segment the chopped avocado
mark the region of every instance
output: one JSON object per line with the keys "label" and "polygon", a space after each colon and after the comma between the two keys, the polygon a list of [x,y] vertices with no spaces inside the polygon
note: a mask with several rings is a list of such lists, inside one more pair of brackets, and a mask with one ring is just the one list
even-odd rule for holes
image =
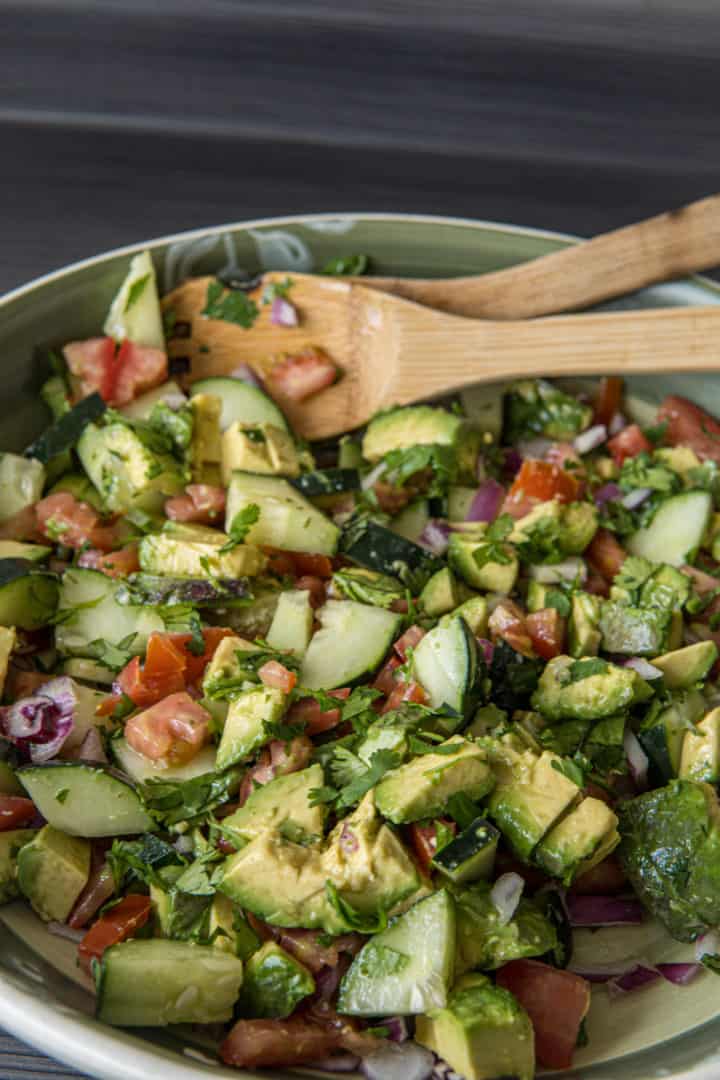
{"label": "chopped avocado", "polygon": [[77,453],[86,472],[109,510],[119,512],[138,507],[150,513],[161,509],[166,497],[181,493],[187,481],[184,469],[170,454],[157,452],[148,447],[129,423],[113,420],[101,426],[91,423],[86,426],[77,444]]}
{"label": "chopped avocado", "polygon": [[551,588],[548,584],[544,584],[532,578],[528,583],[528,587],[526,599],[526,608],[529,613],[534,613],[547,607],[547,599],[550,592]]}
{"label": "chopped avocado", "polygon": [[602,638],[599,626],[601,607],[601,601],[598,596],[580,591],[575,591],[572,595],[570,615],[568,625],[568,647],[570,655],[574,658],[597,655]]}
{"label": "chopped avocado", "polygon": [[256,1018],[283,1018],[289,1016],[300,1002],[315,991],[315,980],[307,968],[278,944],[269,940],[246,961],[243,983],[236,1013],[243,1017]]}
{"label": "chopped avocado", "polygon": [[261,940],[250,926],[241,909],[232,903],[229,898],[220,893],[215,893],[209,910],[208,921],[208,936],[215,948],[246,960],[260,948]]}
{"label": "chopped avocado", "polygon": [[531,540],[540,545],[541,549],[549,545],[548,557],[553,561],[558,561],[558,556],[573,556],[582,553],[593,538],[598,526],[598,514],[596,509],[591,503],[581,503],[563,504],[557,498],[538,504],[524,517],[516,521],[509,540],[517,545]]}
{"label": "chopped avocado", "polygon": [[283,716],[286,706],[286,696],[281,690],[264,686],[239,692],[231,701],[218,750],[216,768],[221,771],[236,763],[247,760],[258,749],[273,737],[267,733],[267,726],[277,723]]}
{"label": "chopped avocado", "polygon": [[564,813],[579,800],[580,790],[574,782],[566,777],[561,770],[561,759],[555,754],[545,750],[539,757],[530,751],[507,758],[508,751],[502,750],[500,756],[506,760],[500,771],[497,785],[488,802],[489,813],[511,847],[520,858],[526,859]]}
{"label": "chopped avocado", "polygon": [[684,779],[702,781],[713,784],[720,782],[720,708],[715,708],[696,724],[695,729],[687,731],[683,742],[679,770],[679,776]]}
{"label": "chopped avocado", "polygon": [[375,804],[382,815],[396,824],[441,815],[450,797],[460,791],[475,799],[481,799],[492,789],[494,778],[483,748],[460,737],[455,737],[436,747],[433,752],[421,755],[385,775],[375,789]]}
{"label": "chopped avocado", "polygon": [[153,907],[156,935],[173,940],[192,940],[198,937],[208,938],[207,924],[211,905],[211,897],[207,895],[197,895],[184,891],[177,883],[184,873],[180,866],[167,866],[161,872],[162,885],[159,880],[150,885],[150,895]]}
{"label": "chopped avocado", "polygon": [[189,451],[193,482],[217,485],[221,480],[220,464],[222,457],[222,444],[220,426],[220,420],[222,409],[222,399],[217,395],[200,393],[193,396],[190,403],[193,416],[192,436]]}
{"label": "chopped avocado", "polygon": [[560,544],[562,551],[569,555],[580,555],[591,542],[597,530],[599,522],[597,507],[588,502],[569,503],[563,507],[561,526]]}
{"label": "chopped avocado", "polygon": [[260,549],[250,544],[240,544],[227,551],[220,550],[230,539],[224,534],[212,529],[199,526],[184,526],[181,531],[175,524],[172,528],[166,526],[162,532],[147,535],[142,538],[139,548],[139,559],[142,570],[151,574],[199,578],[233,578],[258,575],[264,568],[268,560]]}
{"label": "chopped avocado", "polygon": [[654,454],[655,459],[683,477],[692,470],[701,466],[701,461],[692,449],[688,446],[677,446],[673,447],[659,447]]}
{"label": "chopped avocado", "polygon": [[532,706],[550,720],[577,719],[599,719],[621,711],[652,696],[652,688],[631,668],[623,668],[608,662],[593,658],[575,660],[568,656],[560,656],[554,658],[548,663],[539,680],[537,688],[532,697]]}
{"label": "chopped avocado", "polygon": [[666,645],[670,622],[670,612],[657,608],[639,608],[607,600],[601,604],[599,627],[602,634],[602,646],[605,652],[635,656],[656,656]]}
{"label": "chopped avocado", "polygon": [[2,696],[8,669],[10,658],[16,643],[16,632],[14,627],[8,627],[0,626],[0,696]]}
{"label": "chopped avocado", "polygon": [[516,1080],[532,1080],[535,1074],[534,1035],[530,1018],[518,1001],[509,991],[495,985],[485,975],[473,974],[462,977],[455,985],[444,1008],[419,1017],[416,1023],[415,1040],[435,1053],[466,1080],[495,1080],[512,1077]]}
{"label": "chopped avocado", "polygon": [[368,425],[362,441],[363,458],[372,463],[377,462],[391,451],[406,449],[420,445],[456,445],[466,422],[461,417],[444,409],[422,405],[420,406],[391,409],[375,416]]}
{"label": "chopped avocado", "polygon": [[457,928],[456,975],[473,969],[494,970],[515,959],[541,955],[557,946],[556,931],[533,901],[522,898],[511,920],[504,923],[504,915],[496,908],[491,896],[491,884],[487,882],[476,882],[472,885],[456,886],[451,883],[448,887],[455,899]]}
{"label": "chopped avocado", "polygon": [[450,536],[448,551],[448,561],[452,569],[469,585],[473,588],[505,594],[511,593],[518,575],[519,564],[510,545],[505,545],[504,549],[507,563],[492,561],[482,562],[490,546],[484,538],[488,526],[482,523],[467,527],[462,531],[454,531]]}
{"label": "chopped avocado", "polygon": [[470,724],[465,730],[466,737],[475,738],[486,736],[500,726],[505,725],[507,721],[507,713],[493,703],[477,708]]}
{"label": "chopped avocado", "polygon": [[556,386],[544,380],[524,380],[514,384],[505,398],[504,409],[504,436],[511,442],[531,435],[542,435],[554,440],[569,441],[590,425],[592,418],[592,408],[579,401],[577,397],[565,393]]}
{"label": "chopped avocado", "polygon": [[313,632],[314,612],[311,602],[311,593],[306,590],[290,590],[280,594],[277,607],[267,637],[268,642],[275,650],[291,652],[301,659],[307,650]]}
{"label": "chopped avocado", "polygon": [[488,631],[488,603],[486,598],[482,596],[472,596],[441,618],[441,624],[445,625],[453,619],[460,616],[466,624],[471,633],[476,637],[483,637]]}
{"label": "chopped avocado", "polygon": [[310,792],[323,786],[324,780],[322,766],[316,763],[298,772],[279,776],[252,791],[244,805],[223,820],[223,827],[247,842],[267,828],[278,829],[284,836],[297,842],[306,843],[322,839],[326,810],[326,804],[311,805]]}
{"label": "chopped avocado", "polygon": [[661,565],[644,583],[641,590],[639,603],[641,607],[655,607],[671,611],[681,609],[686,603],[691,593],[691,581],[688,575],[668,565]]}
{"label": "chopped avocado", "polygon": [[432,864],[441,874],[458,884],[491,878],[500,834],[496,828],[482,817],[478,817],[434,856]]}
{"label": "chopped avocado", "polygon": [[24,509],[35,503],[41,498],[45,479],[45,469],[42,463],[34,458],[26,457],[8,452],[0,453],[0,522],[5,522]]}
{"label": "chopped avocado", "polygon": [[434,618],[445,614],[457,607],[460,601],[456,579],[449,567],[444,567],[431,576],[425,585],[420,595],[419,604],[427,615]]}
{"label": "chopped avocado", "polygon": [[0,540],[0,560],[9,559],[23,559],[32,562],[43,562],[52,554],[53,548],[38,544],[22,542],[13,540]]}
{"label": "chopped avocado", "polygon": [[626,723],[626,715],[621,713],[603,719],[594,724],[585,741],[582,749],[584,754],[593,764],[598,772],[607,773],[612,771],[623,772],[626,764],[626,755],[624,747],[624,738]]}
{"label": "chopped avocado", "polygon": [[688,731],[692,731],[705,712],[705,699],[699,691],[692,690],[672,692],[668,698],[659,698],[654,701],[641,723],[637,736],[649,759],[651,779],[657,783],[666,782],[679,773],[683,742]]}
{"label": "chopped avocado", "polygon": [[234,471],[238,470],[250,473],[297,477],[300,473],[300,461],[294,441],[287,431],[268,423],[254,425],[235,421],[222,434],[222,478],[225,485],[229,484]]}
{"label": "chopped avocado", "polygon": [[91,846],[88,840],[66,834],[46,824],[29,843],[19,850],[17,862],[17,877],[19,889],[40,917],[46,921],[65,922],[88,880],[90,869]]}
{"label": "chopped avocado", "polygon": [[707,639],[654,658],[651,663],[663,672],[665,684],[669,689],[686,689],[705,679],[718,657],[718,650],[714,641]]}
{"label": "chopped avocado", "polygon": [[[587,720],[572,719],[549,725],[543,726],[544,719],[534,712],[528,715],[533,718],[532,727],[526,719],[522,725],[514,724],[514,728],[528,731],[537,743],[538,750],[546,749],[562,756],[566,755],[571,756],[581,747],[590,729],[591,721]],[[543,721],[538,725],[536,717]]]}
{"label": "chopped avocado", "polygon": [[534,851],[533,861],[548,875],[560,878],[567,886],[578,876],[594,865],[594,857],[599,850],[603,850],[603,858],[608,852],[608,837],[612,837],[614,847],[621,841],[617,829],[618,819],[611,809],[601,800],[587,796],[549,832]]}
{"label": "chopped avocado", "polygon": [[245,683],[252,680],[252,673],[246,665],[252,661],[251,654],[259,652],[259,646],[243,638],[235,636],[227,636],[220,641],[206,669],[203,681],[203,691],[205,696],[212,699],[220,699],[231,697],[245,688]]}
{"label": "chopped avocado", "polygon": [[619,852],[623,867],[634,891],[646,908],[665,925],[673,938],[689,943],[720,922],[720,811],[716,792],[710,785],[678,778],[665,786],[648,792],[619,805],[621,843]]}
{"label": "chopped avocado", "polygon": [[448,490],[447,500],[448,498],[447,516],[449,521],[457,521],[462,522],[466,520],[471,508],[473,502],[477,494],[477,487],[464,486],[458,485],[451,485]]}
{"label": "chopped avocado", "polygon": [[20,894],[17,878],[17,856],[22,847],[28,844],[36,834],[35,830],[29,829],[18,829],[0,832],[0,904],[5,904],[17,898]]}

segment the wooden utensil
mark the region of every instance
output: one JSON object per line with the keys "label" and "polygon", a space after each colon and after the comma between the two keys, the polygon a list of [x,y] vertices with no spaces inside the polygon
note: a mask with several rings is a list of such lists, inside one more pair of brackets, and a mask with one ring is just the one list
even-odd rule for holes
{"label": "wooden utensil", "polygon": [[720,371],[720,307],[687,307],[575,315],[528,321],[473,320],[442,313],[366,287],[333,278],[293,274],[291,297],[301,319],[297,328],[273,325],[266,306],[251,330],[201,315],[212,278],[192,279],[165,298],[164,305],[173,309],[180,323],[190,323],[190,334],[169,342],[170,355],[191,357],[190,381],[210,375],[229,374],[241,364],[248,364],[262,377],[267,377],[280,354],[296,354],[310,345],[322,347],[342,370],[338,383],[303,402],[280,401],[297,433],[308,439],[320,439],[349,431],[365,423],[378,408],[428,398],[482,382],[531,376],[631,374],[677,370]]}
{"label": "wooden utensil", "polygon": [[437,309],[464,316],[500,319],[519,319],[582,309],[647,286],[720,265],[720,195],[714,195],[680,208],[506,269],[481,275],[435,280],[377,277],[348,279]]}

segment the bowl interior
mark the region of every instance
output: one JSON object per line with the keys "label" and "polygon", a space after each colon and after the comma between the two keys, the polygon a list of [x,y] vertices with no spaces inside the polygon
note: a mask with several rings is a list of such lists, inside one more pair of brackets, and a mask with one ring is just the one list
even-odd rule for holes
{"label": "bowl interior", "polygon": [[[572,242],[570,238],[515,227],[441,218],[359,214],[278,219],[194,232],[100,256],[29,284],[0,300],[0,351],[4,372],[3,449],[22,449],[47,421],[38,397],[39,386],[47,373],[47,351],[68,340],[98,334],[110,299],[126,272],[129,255],[150,245],[164,292],[186,277],[209,272],[272,269],[312,271],[332,256],[366,252],[375,272],[434,277],[489,271],[541,255]],[[159,1069],[171,1080],[205,1075],[217,1077],[260,1076],[256,1073],[225,1069],[205,1057],[202,1045],[191,1032],[151,1030],[133,1033],[106,1028],[92,1020],[92,997],[76,967],[72,945],[48,935],[43,925],[21,904],[0,908],[0,996],[3,1025],[39,1048],[89,1074],[109,1080],[141,1080]],[[689,987],[677,988],[662,981],[621,999],[611,1000],[603,988],[595,992],[588,1024],[589,1044],[576,1055],[576,1067],[566,1077],[617,1080],[619,1068],[625,1080],[649,1080],[656,1077],[716,1077],[720,1071],[720,1004],[715,1000],[713,976],[704,972]],[[670,391],[682,394],[720,414],[720,379],[679,372],[675,374],[632,378],[631,394],[654,404]],[[646,290],[608,307],[640,307],[720,303],[720,290],[707,280],[693,279]],[[635,934],[597,932],[596,949],[645,958],[654,949],[654,960],[686,959],[688,949],[671,944],[651,926],[641,940]]]}

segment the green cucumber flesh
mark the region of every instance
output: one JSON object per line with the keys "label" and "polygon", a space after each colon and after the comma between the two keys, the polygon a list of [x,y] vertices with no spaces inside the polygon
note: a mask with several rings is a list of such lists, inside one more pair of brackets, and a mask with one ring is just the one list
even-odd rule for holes
{"label": "green cucumber flesh", "polygon": [[130,779],[139,784],[143,784],[150,780],[155,779],[172,782],[180,782],[192,779],[215,771],[217,753],[215,746],[207,746],[200,750],[191,761],[181,765],[163,767],[134,750],[123,737],[111,740],[110,746],[113,759],[117,765]]}
{"label": "green cucumber flesh", "polygon": [[454,882],[460,884],[481,879],[489,879],[492,874],[496,852],[500,836],[499,829],[483,818],[479,817],[437,853],[432,860],[432,865],[439,871]]}
{"label": "green cucumber flesh", "polygon": [[17,770],[17,777],[47,822],[55,828],[70,835],[89,838],[131,835],[145,832],[154,828],[153,820],[144,808],[139,796],[129,778],[109,766],[74,761],[68,762],[56,761],[38,765],[24,766]]}
{"label": "green cucumber flesh", "polygon": [[668,498],[659,507],[648,526],[640,529],[627,539],[626,545],[631,554],[648,559],[652,562],[668,564],[672,566],[683,566],[700,546],[712,512],[712,496],[706,491],[691,491]]}
{"label": "green cucumber flesh", "polygon": [[259,545],[269,545],[280,549],[318,554],[332,555],[336,552],[341,531],[325,514],[314,506],[286,480],[280,477],[236,471],[232,475],[227,496],[226,531],[230,534],[236,515],[253,504],[260,507],[260,517],[246,535],[247,542]]}
{"label": "green cucumber flesh", "polygon": [[10,627],[14,626],[26,630],[34,630],[46,625],[55,614],[58,601],[58,582],[56,576],[38,569],[34,563],[26,559],[6,558],[0,560],[0,626]]}
{"label": "green cucumber flesh", "polygon": [[312,637],[301,667],[300,684],[310,689],[332,689],[345,686],[371,674],[379,667],[398,632],[402,617],[395,613],[353,601],[339,601],[331,600],[317,613],[322,626]]}
{"label": "green cucumber flesh", "polygon": [[340,545],[342,552],[361,566],[398,578],[409,587],[420,590],[431,576],[445,565],[443,561],[419,545],[386,527],[368,519],[358,519],[350,522],[344,527]]}
{"label": "green cucumber flesh", "polygon": [[100,572],[72,567],[63,574],[60,590],[58,624],[56,628],[56,645],[61,653],[101,659],[98,652],[104,641],[116,646],[121,645],[130,654],[139,655],[144,651],[150,633],[163,631],[165,627],[163,619],[152,607],[120,604],[115,599],[119,583]]}
{"label": "green cucumber flesh", "polygon": [[211,394],[220,398],[222,405],[220,420],[220,427],[223,432],[234,422],[251,425],[270,424],[283,430],[289,430],[287,422],[282,412],[270,397],[261,390],[237,378],[221,376],[213,376],[193,382],[190,392],[192,397],[198,394]]}
{"label": "green cucumber flesh", "polygon": [[28,543],[11,540],[0,540],[0,560],[11,559],[24,559],[34,563],[41,562],[48,558],[52,552],[52,548],[38,544]]}
{"label": "green cucumber flesh", "polygon": [[474,638],[462,616],[455,616],[445,625],[438,625],[427,633],[416,646],[413,655],[413,668],[416,678],[428,695],[431,708],[438,709],[445,705],[462,715],[466,710],[477,672],[477,649]]}
{"label": "green cucumber flesh", "polygon": [[360,486],[360,475],[358,470],[353,468],[331,468],[324,470],[319,470],[302,474],[298,477],[290,480],[291,484],[306,497],[316,497],[326,495],[358,490]]}

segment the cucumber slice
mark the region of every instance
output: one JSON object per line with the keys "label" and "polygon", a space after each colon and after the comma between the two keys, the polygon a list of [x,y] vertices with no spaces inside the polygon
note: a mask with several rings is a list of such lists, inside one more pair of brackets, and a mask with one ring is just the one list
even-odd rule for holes
{"label": "cucumber slice", "polygon": [[46,625],[55,613],[58,601],[58,582],[56,576],[40,570],[31,562],[24,559],[9,558],[0,560],[0,626],[9,627],[18,627],[25,630],[34,630]]}
{"label": "cucumber slice", "polygon": [[430,516],[429,506],[427,500],[421,500],[411,504],[394,517],[389,526],[392,532],[416,544],[428,523]]}
{"label": "cucumber slice", "polygon": [[291,479],[289,483],[306,497],[316,497],[326,495],[358,490],[360,486],[360,475],[358,470],[353,468],[332,468],[324,470],[319,470],[302,474],[298,477]]}
{"label": "cucumber slice", "polygon": [[455,948],[455,905],[447,892],[441,890],[418,903],[365,945],[356,957],[341,983],[337,1012],[349,1015],[362,1016],[413,1015],[444,1007],[452,977]]}
{"label": "cucumber slice", "polygon": [[24,456],[35,459],[47,465],[51,458],[73,448],[88,425],[98,419],[106,410],[106,404],[100,395],[96,392],[83,399],[48,428],[26,449]]}
{"label": "cucumber slice", "polygon": [[143,784],[152,779],[174,782],[186,781],[215,771],[216,759],[216,747],[207,746],[200,750],[194,758],[186,764],[174,766],[161,766],[135,751],[123,737],[111,740],[111,753],[117,765],[130,779],[139,784]]}
{"label": "cucumber slice", "polygon": [[180,941],[157,939],[134,939],[117,944],[105,952],[98,970],[96,1015],[99,1020],[113,1025],[151,1027],[178,1023],[199,1024],[221,1023],[230,1020],[239,994],[243,971],[242,961],[229,953],[213,947]]}
{"label": "cucumber slice", "polygon": [[247,533],[246,540],[249,544],[268,545],[285,550],[331,555],[336,552],[340,536],[339,528],[315,507],[286,480],[279,477],[236,471],[232,475],[227,496],[226,531],[231,533],[233,520],[239,512],[253,504],[260,507],[260,518]]}
{"label": "cucumber slice", "polygon": [[145,393],[119,410],[124,415],[132,419],[148,419],[156,404],[169,401],[180,402],[185,396],[179,384],[172,379]]}
{"label": "cucumber slice", "polygon": [[152,257],[148,251],[143,251],[132,259],[126,276],[113,300],[103,328],[105,333],[119,341],[127,339],[139,345],[164,350],[165,344],[162,317]]}
{"label": "cucumber slice", "polygon": [[462,715],[466,711],[477,672],[477,648],[475,640],[463,618],[457,615],[445,625],[438,625],[424,636],[415,648],[413,656],[413,666],[416,677],[428,695],[431,707],[437,709],[445,705]]}
{"label": "cucumber slice", "polygon": [[115,673],[110,669],[91,659],[83,658],[71,658],[63,662],[61,670],[63,674],[67,675],[81,682],[87,682],[99,684],[105,686],[111,686],[115,679]]}
{"label": "cucumber slice", "polygon": [[41,498],[45,480],[45,469],[39,461],[11,453],[1,453],[0,458],[0,521],[6,521]]}
{"label": "cucumber slice", "polygon": [[152,607],[122,604],[115,601],[118,583],[100,572],[77,568],[66,570],[61,582],[56,631],[56,644],[59,651],[66,655],[101,658],[105,642],[117,646],[121,644],[126,651],[135,655],[142,655],[151,632],[162,632],[165,628],[163,618]]}
{"label": "cucumber slice", "polygon": [[90,838],[138,834],[154,828],[153,820],[144,808],[138,795],[129,778],[109,766],[74,761],[68,762],[56,761],[38,765],[24,766],[17,770],[17,777],[47,822],[55,828],[70,835]]}
{"label": "cucumber slice", "polygon": [[41,562],[45,560],[52,552],[52,548],[37,544],[27,543],[11,540],[0,540],[0,561],[7,559],[24,559],[34,563]]}
{"label": "cucumber slice", "polygon": [[345,686],[372,673],[379,667],[399,629],[402,616],[379,608],[352,601],[335,601],[331,600],[317,613],[322,627],[314,634],[303,660],[300,678],[301,685],[310,689],[331,689]]}
{"label": "cucumber slice", "polygon": [[360,565],[372,570],[399,578],[405,585],[420,590],[431,576],[445,565],[443,561],[420,546],[391,530],[369,519],[363,518],[349,522],[344,528],[341,541],[341,550],[349,557]]}
{"label": "cucumber slice", "polygon": [[221,431],[225,431],[234,422],[251,425],[267,423],[288,431],[289,427],[283,413],[270,397],[258,388],[233,377],[214,376],[196,381],[192,386],[190,392],[192,397],[198,394],[212,394],[220,398],[222,405],[220,420]]}
{"label": "cucumber slice", "polygon": [[661,504],[648,526],[637,531],[628,538],[626,547],[633,555],[643,557],[653,562],[679,566],[684,564],[700,546],[712,512],[712,498],[709,492],[692,491],[671,497]]}

